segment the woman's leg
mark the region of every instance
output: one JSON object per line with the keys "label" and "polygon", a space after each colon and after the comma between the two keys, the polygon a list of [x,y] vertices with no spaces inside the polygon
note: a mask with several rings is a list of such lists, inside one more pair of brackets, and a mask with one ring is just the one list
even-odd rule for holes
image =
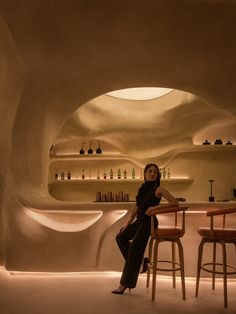
{"label": "woman's leg", "polygon": [[135,223],[130,224],[127,228],[122,231],[116,236],[116,240],[119,248],[125,260],[127,260],[127,258],[129,250],[131,243],[131,241],[130,241],[134,236],[136,232],[139,225],[137,221],[133,222]]}
{"label": "woman's leg", "polygon": [[130,288],[134,288],[136,285],[139,273],[140,268],[145,250],[150,234],[150,222],[151,221],[147,220],[140,223],[139,224],[131,244],[130,245],[126,261],[120,282],[121,285]]}

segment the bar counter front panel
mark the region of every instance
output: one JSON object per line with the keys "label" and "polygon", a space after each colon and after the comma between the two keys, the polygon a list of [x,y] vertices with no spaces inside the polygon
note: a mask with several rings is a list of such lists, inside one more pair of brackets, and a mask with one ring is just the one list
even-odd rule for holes
{"label": "bar counter front panel", "polygon": [[[135,206],[135,202],[102,202],[66,203],[61,202],[51,205],[47,204],[47,208],[34,208],[27,206],[23,206],[18,214],[18,228],[15,228],[14,234],[9,235],[9,244],[11,244],[11,237],[14,237],[14,245],[8,245],[8,249],[6,253],[6,268],[10,271],[67,272],[76,271],[122,271],[123,264],[123,260],[116,243],[115,238],[121,227],[127,221],[129,213]],[[179,203],[190,208],[186,213],[186,231],[182,241],[184,249],[185,269],[186,276],[193,277],[196,275],[196,271],[198,247],[201,239],[197,232],[198,227],[209,227],[209,219],[206,215],[206,210],[231,207],[236,205],[235,201],[228,202],[199,202],[189,203],[187,202]],[[158,215],[160,226],[173,224],[173,216],[170,214]],[[159,255],[160,259],[165,259],[170,253],[169,243],[160,244]],[[233,228],[236,224],[236,215],[232,214],[227,220],[227,226]],[[229,264],[234,264],[235,254],[233,248],[229,247],[228,260]],[[204,253],[204,257],[211,260],[212,252],[212,248],[206,246],[207,252]],[[216,219],[216,225],[220,225],[221,221],[217,221]],[[209,276],[209,274],[203,272],[203,276]]]}

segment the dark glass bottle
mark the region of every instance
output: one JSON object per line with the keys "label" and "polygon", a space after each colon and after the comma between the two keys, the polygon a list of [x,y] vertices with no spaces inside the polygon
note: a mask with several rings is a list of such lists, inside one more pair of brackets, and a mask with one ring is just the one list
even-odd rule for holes
{"label": "dark glass bottle", "polygon": [[113,170],[111,168],[110,173],[110,179],[113,179]]}
{"label": "dark glass bottle", "polygon": [[86,170],[82,169],[82,178],[84,181],[85,177],[85,171]]}
{"label": "dark glass bottle", "polygon": [[83,142],[80,150],[80,154],[84,154],[85,153],[84,148],[85,142]]}
{"label": "dark glass bottle", "polygon": [[71,178],[71,174],[69,170],[67,174],[67,179],[70,180]]}
{"label": "dark glass bottle", "polygon": [[58,180],[58,173],[56,169],[55,174],[55,180]]}
{"label": "dark glass bottle", "polygon": [[102,150],[100,146],[101,146],[100,143],[100,141],[98,141],[98,146],[96,150],[96,154],[101,154],[102,152]]}
{"label": "dark glass bottle", "polygon": [[90,141],[90,145],[88,150],[88,154],[93,154],[93,149],[92,151],[91,145],[92,143]]}
{"label": "dark glass bottle", "polygon": [[107,176],[106,171],[104,168],[103,178],[106,179]]}
{"label": "dark glass bottle", "polygon": [[121,179],[121,171],[119,167],[118,172],[118,179]]}

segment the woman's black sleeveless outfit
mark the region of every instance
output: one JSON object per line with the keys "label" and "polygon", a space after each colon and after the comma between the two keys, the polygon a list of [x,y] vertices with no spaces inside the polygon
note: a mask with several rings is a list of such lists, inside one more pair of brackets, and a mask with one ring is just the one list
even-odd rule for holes
{"label": "woman's black sleeveless outfit", "polygon": [[[138,210],[137,215],[137,219],[124,230],[117,235],[116,240],[122,254],[125,260],[125,264],[120,282],[123,286],[130,288],[134,288],[136,285],[145,250],[150,234],[151,217],[144,214],[150,206],[154,206],[159,205],[161,198],[155,197],[156,183],[152,181],[148,181],[143,184],[139,189],[138,193],[136,197],[136,202]],[[158,223],[156,218],[156,228]]]}

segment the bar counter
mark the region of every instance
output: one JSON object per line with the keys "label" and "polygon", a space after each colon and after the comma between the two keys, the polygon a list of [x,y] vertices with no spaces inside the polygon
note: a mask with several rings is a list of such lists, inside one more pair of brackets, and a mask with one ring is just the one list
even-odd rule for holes
{"label": "bar counter", "polygon": [[[121,227],[128,219],[129,211],[135,207],[135,202],[99,202],[65,202],[39,197],[29,202],[20,200],[21,207],[19,210],[17,218],[20,223],[19,231],[17,239],[18,245],[13,247],[8,250],[8,256],[6,268],[10,270],[37,271],[87,271],[91,270],[100,271],[121,271],[123,266],[123,259],[116,244],[115,238]],[[201,238],[198,234],[197,230],[200,226],[205,227],[209,226],[209,217],[206,216],[206,211],[219,208],[227,208],[236,206],[235,200],[228,202],[180,202],[180,205],[188,206],[189,210],[186,213],[186,232],[182,239],[184,249],[185,269],[186,276],[194,277],[196,274],[196,268],[198,247]],[[163,214],[158,216],[159,225],[171,225],[173,222],[173,214]],[[164,259],[170,251],[169,243],[164,243],[160,245],[160,258]],[[236,227],[236,215],[232,214],[226,222],[226,226],[232,227]],[[235,253],[232,249],[228,255],[229,262],[235,258]],[[204,255],[210,259],[211,250]]]}

